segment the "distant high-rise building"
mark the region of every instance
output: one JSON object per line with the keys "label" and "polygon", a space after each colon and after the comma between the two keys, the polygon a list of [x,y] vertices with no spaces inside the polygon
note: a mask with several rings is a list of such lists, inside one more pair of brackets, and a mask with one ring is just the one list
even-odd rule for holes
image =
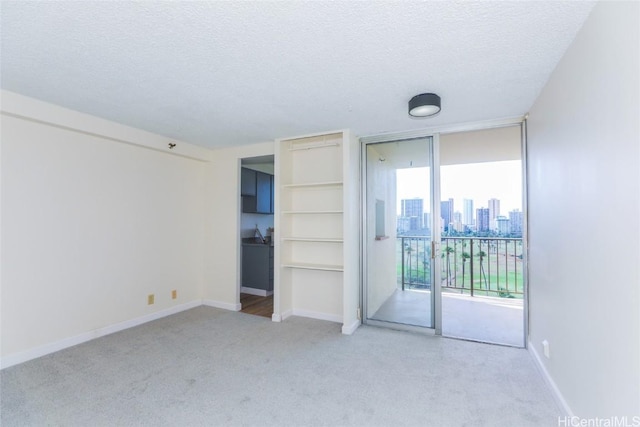
{"label": "distant high-rise building", "polygon": [[488,201],[489,216],[490,220],[492,220],[496,218],[496,217],[500,215],[500,200],[493,198]]}
{"label": "distant high-rise building", "polygon": [[510,229],[510,233],[516,235],[522,235],[523,229],[523,212],[517,210],[510,211],[509,213]]}
{"label": "distant high-rise building", "polygon": [[473,204],[474,206],[473,200],[469,199],[464,199],[463,202],[463,224],[467,226],[471,226],[474,225],[474,217]]}
{"label": "distant high-rise building", "polygon": [[504,235],[506,235],[510,233],[510,219],[504,216],[499,216],[495,218],[496,224],[496,228],[499,234]]}
{"label": "distant high-rise building", "polygon": [[457,231],[458,232],[463,232],[464,230],[464,226],[462,223],[462,215],[461,213],[456,211],[455,213],[454,211],[454,219],[452,225],[453,230]]}
{"label": "distant high-rise building", "polygon": [[410,229],[410,218],[402,217],[397,217],[397,233],[401,234],[404,233],[408,232]]}
{"label": "distant high-rise building", "polygon": [[454,201],[451,197],[448,201],[441,201],[441,216],[443,223],[444,231],[449,231],[449,224],[452,224],[454,221]]}
{"label": "distant high-rise building", "polygon": [[461,221],[454,221],[454,222],[452,225],[453,230],[457,231],[458,232],[464,232],[465,230],[464,226]]}
{"label": "distant high-rise building", "polygon": [[431,229],[431,213],[429,212],[425,212],[423,215],[423,220],[424,228],[429,229]]}
{"label": "distant high-rise building", "polygon": [[492,231],[497,229],[496,217],[500,216],[500,200],[493,198],[488,201],[489,217],[489,226]]}
{"label": "distant high-rise building", "polygon": [[476,210],[476,226],[478,232],[485,232],[490,230],[489,208],[480,208]]}
{"label": "distant high-rise building", "polygon": [[401,199],[401,216],[409,218],[417,218],[417,220],[412,220],[411,224],[412,230],[417,230],[423,228],[423,207],[424,201],[420,198],[415,198],[411,199]]}

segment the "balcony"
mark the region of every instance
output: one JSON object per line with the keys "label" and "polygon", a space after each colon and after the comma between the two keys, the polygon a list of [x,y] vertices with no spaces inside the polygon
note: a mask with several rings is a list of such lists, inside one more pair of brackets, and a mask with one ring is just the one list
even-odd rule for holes
{"label": "balcony", "polygon": [[[523,346],[523,287],[522,238],[484,237],[443,237],[441,245],[441,275],[443,335],[517,346]],[[431,248],[429,236],[398,236],[396,246],[398,263],[397,268],[397,290],[385,301],[371,318],[378,320],[429,327],[431,315]]]}
{"label": "balcony", "polygon": [[[443,237],[441,245],[441,285],[443,292],[450,291],[473,296],[490,296],[504,298],[523,298],[522,238],[470,237]],[[431,290],[430,267],[431,249],[428,236],[399,236],[397,240],[397,249],[399,253],[398,278],[403,290],[410,289]]]}

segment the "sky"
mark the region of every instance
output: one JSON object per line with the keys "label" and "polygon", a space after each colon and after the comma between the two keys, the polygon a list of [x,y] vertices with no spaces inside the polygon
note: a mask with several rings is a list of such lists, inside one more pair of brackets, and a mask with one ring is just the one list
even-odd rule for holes
{"label": "sky", "polygon": [[[500,214],[507,216],[509,211],[516,209],[522,210],[522,181],[521,160],[507,161],[441,166],[441,200],[454,199],[454,211],[463,212],[463,199],[474,199],[474,210],[483,207],[488,207],[488,199],[495,198],[500,200]],[[429,168],[397,169],[397,210],[400,215],[400,200],[418,197],[425,199],[425,212],[431,211],[428,206],[429,194]]]}

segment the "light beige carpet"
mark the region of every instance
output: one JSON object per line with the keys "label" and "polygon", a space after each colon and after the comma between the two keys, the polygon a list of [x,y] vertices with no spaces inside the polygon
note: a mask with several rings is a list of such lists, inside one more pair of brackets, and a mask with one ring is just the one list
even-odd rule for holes
{"label": "light beige carpet", "polygon": [[545,426],[556,425],[560,413],[526,350],[488,345],[362,326],[353,336],[341,336],[339,324],[295,317],[276,324],[266,318],[206,307],[199,307],[6,369],[0,373],[1,397],[1,423],[2,427],[51,425],[80,426],[222,426],[235,425],[258,426]]}

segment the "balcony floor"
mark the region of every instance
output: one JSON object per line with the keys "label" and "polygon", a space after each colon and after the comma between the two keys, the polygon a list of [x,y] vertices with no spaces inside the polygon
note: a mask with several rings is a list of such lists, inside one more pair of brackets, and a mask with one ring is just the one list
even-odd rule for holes
{"label": "balcony floor", "polygon": [[[483,297],[472,297],[451,292],[443,291],[442,298],[443,314],[442,312],[443,332],[444,336],[476,340],[486,342],[522,347],[524,342],[523,301],[518,299]],[[428,291],[405,290],[397,289],[371,318],[375,320],[426,327],[430,327],[431,307],[430,300],[432,292]]]}

